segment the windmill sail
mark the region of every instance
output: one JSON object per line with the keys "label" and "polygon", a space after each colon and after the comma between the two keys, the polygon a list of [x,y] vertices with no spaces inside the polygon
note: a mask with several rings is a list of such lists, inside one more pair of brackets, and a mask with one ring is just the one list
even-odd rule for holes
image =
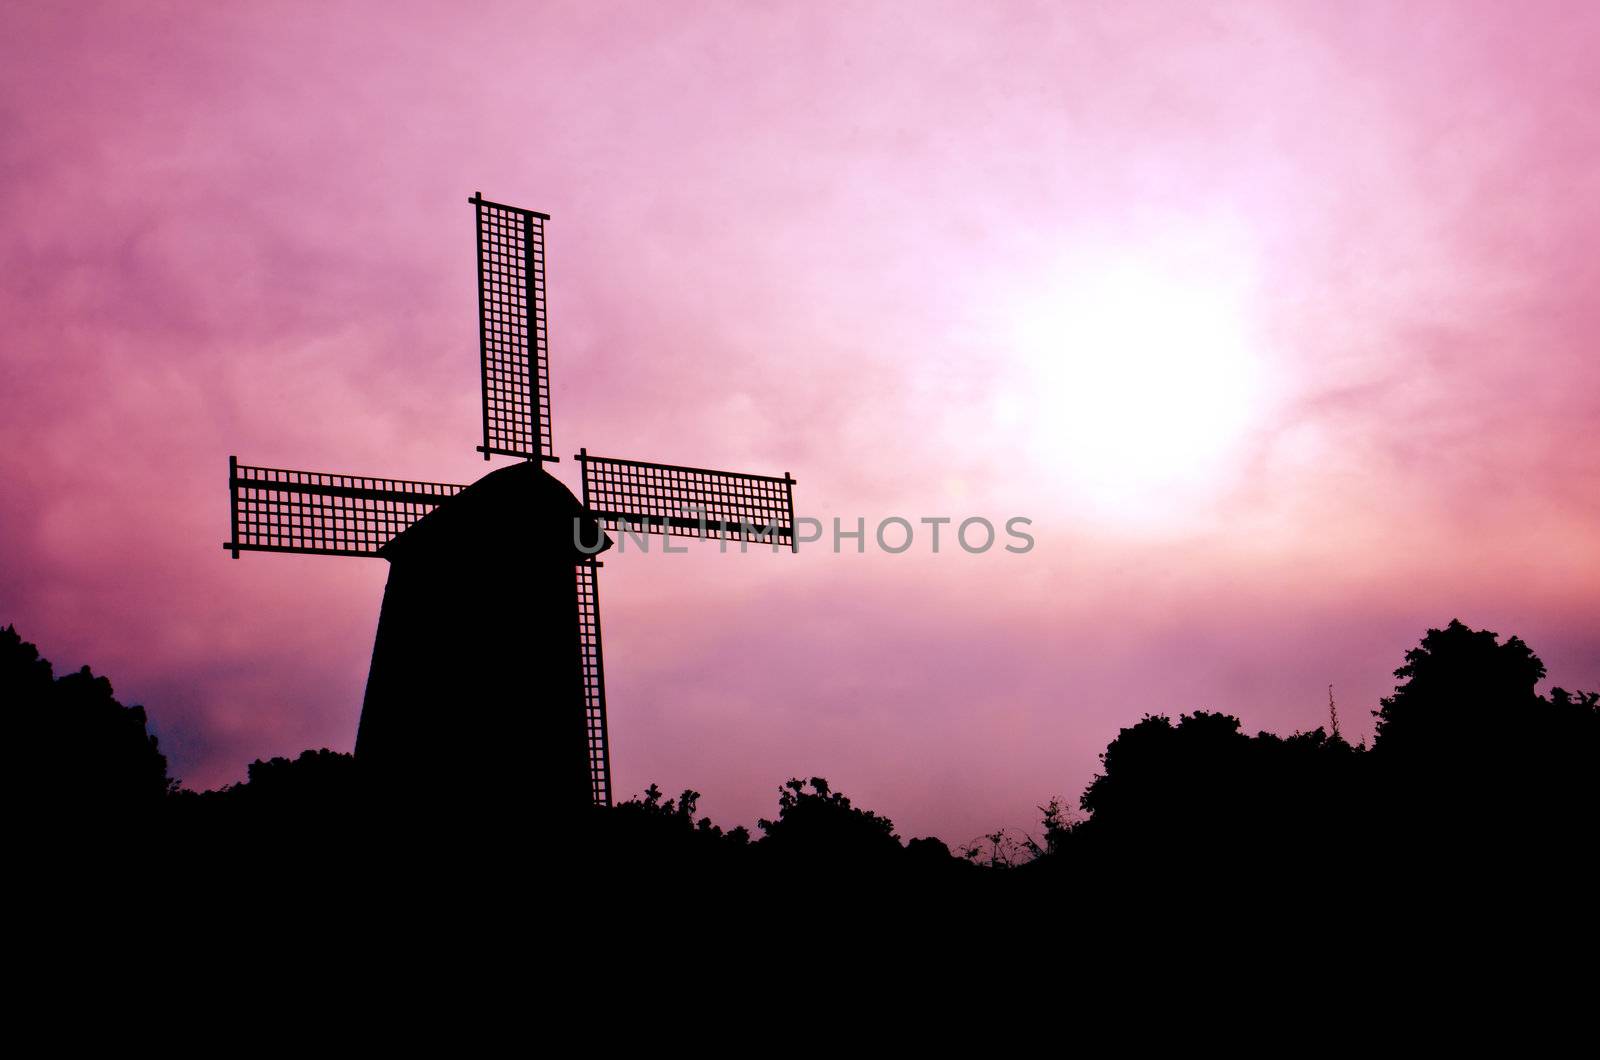
{"label": "windmill sail", "polygon": [[611,806],[612,796],[609,775],[609,751],[597,579],[600,562],[590,560],[576,564],[578,625],[584,695],[589,763],[594,805]]}
{"label": "windmill sail", "polygon": [[477,448],[488,459],[492,454],[556,461],[552,442],[545,267],[544,228],[548,215],[485,200],[478,194],[468,201],[475,205],[479,287],[483,425],[483,444]]}
{"label": "windmill sail", "polygon": [[230,456],[229,482],[232,516],[232,540],[223,544],[237,559],[241,551],[253,551],[378,557],[384,545],[465,487],[461,485],[279,469],[242,465]]}
{"label": "windmill sail", "polygon": [[793,478],[766,476],[591,456],[584,449],[577,456],[582,468],[583,504],[609,530],[625,525],[681,536],[783,542],[796,549],[794,530]]}

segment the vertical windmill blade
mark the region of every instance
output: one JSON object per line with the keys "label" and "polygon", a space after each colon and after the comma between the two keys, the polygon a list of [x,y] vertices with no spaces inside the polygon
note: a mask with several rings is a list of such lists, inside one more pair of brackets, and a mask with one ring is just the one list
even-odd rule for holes
{"label": "vertical windmill blade", "polygon": [[589,763],[594,805],[610,806],[612,802],[603,664],[600,629],[597,575],[600,562],[590,560],[576,564],[578,622]]}
{"label": "vertical windmill blade", "polygon": [[483,419],[483,444],[477,448],[487,460],[492,454],[555,462],[551,428],[544,234],[548,215],[485,200],[477,193],[469,201],[475,206],[479,289]]}

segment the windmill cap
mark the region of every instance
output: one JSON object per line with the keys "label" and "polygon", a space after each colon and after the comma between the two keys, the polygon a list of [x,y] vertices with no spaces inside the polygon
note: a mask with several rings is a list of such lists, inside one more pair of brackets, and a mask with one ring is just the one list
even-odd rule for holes
{"label": "windmill cap", "polygon": [[568,488],[536,462],[526,461],[495,469],[443,503],[386,544],[378,553],[391,562],[426,555],[500,562],[514,555],[532,558],[548,556],[551,562],[574,563],[599,554],[580,551],[574,539],[576,525],[585,544],[601,541],[600,553],[613,544]]}

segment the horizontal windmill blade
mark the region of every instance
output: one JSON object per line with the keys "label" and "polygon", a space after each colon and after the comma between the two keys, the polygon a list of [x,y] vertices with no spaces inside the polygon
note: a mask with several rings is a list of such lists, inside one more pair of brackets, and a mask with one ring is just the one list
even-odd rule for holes
{"label": "horizontal windmill blade", "polygon": [[493,454],[554,462],[550,406],[550,385],[545,270],[544,226],[548,215],[485,200],[477,193],[469,201],[475,206],[478,266],[483,417],[483,444],[477,448],[487,460]]}
{"label": "horizontal windmill blade", "polygon": [[229,485],[232,514],[232,539],[223,545],[237,559],[242,550],[326,555],[377,556],[385,544],[466,487],[461,485],[299,471],[242,465],[230,456]]}
{"label": "horizontal windmill blade", "polygon": [[787,474],[777,477],[591,456],[583,449],[575,456],[582,468],[583,506],[608,530],[629,526],[683,536],[789,544],[796,551],[793,495],[794,479]]}

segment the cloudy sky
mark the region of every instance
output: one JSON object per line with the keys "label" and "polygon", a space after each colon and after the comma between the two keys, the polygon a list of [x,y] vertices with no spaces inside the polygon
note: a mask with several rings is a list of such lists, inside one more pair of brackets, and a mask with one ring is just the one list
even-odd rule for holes
{"label": "cloudy sky", "polygon": [[920,535],[903,555],[813,546],[796,555],[628,555],[608,560],[602,591],[617,790],[696,787],[719,822],[754,824],[788,775],[821,775],[912,833],[961,842],[999,825],[1026,826],[1049,795],[1077,797],[1109,738],[1145,713],[1218,708],[1283,733],[1324,724],[1331,682],[1348,735],[1362,735],[1407,646],[1452,617],[1527,639],[1564,686],[1600,686],[1600,120],[1600,11],[1586,3],[1063,3],[6,5],[0,19],[0,615],[64,668],[89,663],[149,712],[177,775],[196,788],[235,781],[253,758],[352,746],[386,566],[374,560],[227,554],[226,461],[467,483],[481,474],[471,192],[547,212],[557,474],[572,483],[574,451],[796,476],[800,513],[823,519],[1031,518],[1032,552],[970,554]]}

